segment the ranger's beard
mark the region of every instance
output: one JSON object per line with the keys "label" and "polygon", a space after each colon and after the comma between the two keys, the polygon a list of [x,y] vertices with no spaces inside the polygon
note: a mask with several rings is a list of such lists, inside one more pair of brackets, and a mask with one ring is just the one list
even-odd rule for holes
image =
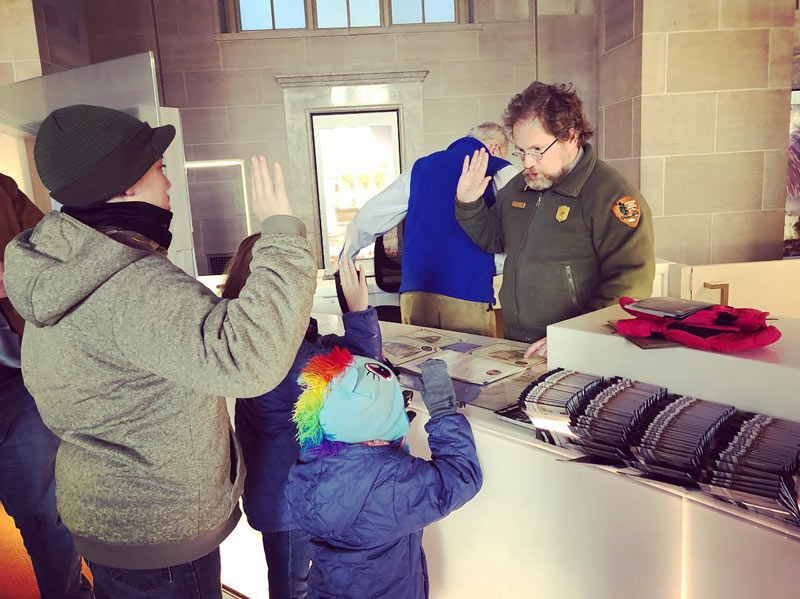
{"label": "ranger's beard", "polygon": [[536,177],[532,178],[528,176],[529,171],[527,168],[525,177],[528,187],[534,190],[541,191],[549,189],[562,183],[571,170],[567,166],[563,166],[561,170],[555,175],[549,175],[538,171]]}

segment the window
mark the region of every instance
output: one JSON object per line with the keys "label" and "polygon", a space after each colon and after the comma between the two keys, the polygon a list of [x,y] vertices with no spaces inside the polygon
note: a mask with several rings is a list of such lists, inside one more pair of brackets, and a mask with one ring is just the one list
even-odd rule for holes
{"label": "window", "polygon": [[232,23],[238,18],[238,30],[273,30],[303,28],[319,29],[373,27],[409,24],[470,22],[469,0],[225,0],[228,22]]}
{"label": "window", "polygon": [[316,0],[316,16],[317,28],[354,27],[381,26],[381,13],[379,0]]}
{"label": "window", "polygon": [[287,29],[298,28],[303,28],[307,27],[305,0],[239,0],[239,11],[241,30]]}
{"label": "window", "polygon": [[393,0],[391,3],[392,24],[432,23],[455,22],[455,5],[453,0]]}

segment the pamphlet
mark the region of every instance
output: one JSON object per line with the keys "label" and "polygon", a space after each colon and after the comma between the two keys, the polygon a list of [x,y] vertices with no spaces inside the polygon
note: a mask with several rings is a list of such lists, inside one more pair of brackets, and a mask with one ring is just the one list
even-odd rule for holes
{"label": "pamphlet", "polygon": [[437,347],[419,339],[408,336],[398,336],[384,340],[383,345],[384,354],[389,361],[396,366],[433,353],[438,351]]}
{"label": "pamphlet", "polygon": [[441,349],[456,351],[462,353],[469,353],[473,350],[482,347],[480,344],[471,343],[467,342],[459,342],[441,347]]}
{"label": "pamphlet", "polygon": [[442,359],[447,365],[448,372],[451,378],[479,385],[485,385],[521,372],[526,369],[524,367],[511,365],[491,359],[479,357],[450,350],[442,350],[433,355],[426,355],[402,363],[400,368],[421,375],[420,365],[429,359]]}
{"label": "pamphlet", "polygon": [[409,333],[407,336],[442,349],[446,346],[458,343],[462,340],[457,337],[447,335],[443,333],[428,329],[423,328]]}
{"label": "pamphlet", "polygon": [[545,362],[546,359],[539,356],[533,356],[526,359],[524,355],[526,348],[513,345],[509,343],[502,342],[478,348],[470,352],[473,356],[489,358],[517,366],[527,367]]}

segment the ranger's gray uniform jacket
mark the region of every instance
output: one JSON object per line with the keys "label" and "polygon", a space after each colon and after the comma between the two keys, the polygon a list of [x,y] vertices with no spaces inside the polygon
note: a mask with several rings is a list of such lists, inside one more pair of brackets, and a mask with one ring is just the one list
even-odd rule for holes
{"label": "ranger's gray uniform jacket", "polygon": [[655,269],[653,230],[650,210],[640,193],[616,171],[597,157],[592,146],[586,144],[583,156],[561,184],[544,191],[528,189],[523,171],[501,189],[494,207],[487,209],[482,199],[464,204],[457,202],[455,208],[458,221],[475,243],[486,252],[507,252],[500,295],[506,338],[528,342],[544,337],[549,324],[616,303],[620,297],[630,296],[638,299],[651,296]]}

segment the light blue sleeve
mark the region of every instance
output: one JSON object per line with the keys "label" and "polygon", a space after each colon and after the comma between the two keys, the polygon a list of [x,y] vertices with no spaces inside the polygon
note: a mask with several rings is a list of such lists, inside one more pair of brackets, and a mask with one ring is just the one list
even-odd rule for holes
{"label": "light blue sleeve", "polygon": [[407,213],[410,194],[410,181],[411,177],[410,172],[405,173],[368,201],[359,211],[348,225],[346,230],[343,250],[340,256],[355,257],[361,249],[371,244],[381,235],[391,230],[401,222]]}

